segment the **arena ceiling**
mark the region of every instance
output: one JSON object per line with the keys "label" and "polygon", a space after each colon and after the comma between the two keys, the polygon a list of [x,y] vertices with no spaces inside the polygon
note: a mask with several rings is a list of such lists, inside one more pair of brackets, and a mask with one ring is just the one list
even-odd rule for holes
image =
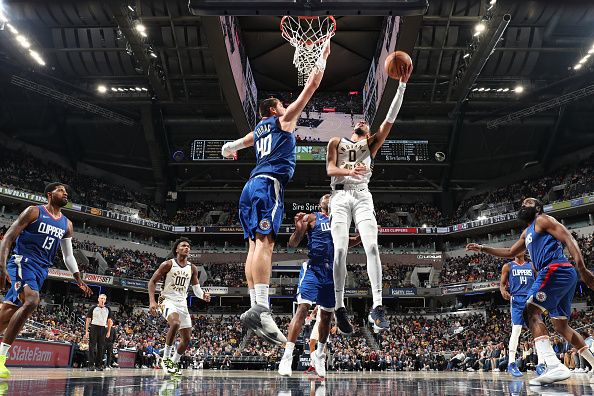
{"label": "arena ceiling", "polygon": [[[0,133],[54,151],[68,158],[74,166],[80,161],[137,180],[149,189],[199,191],[206,188],[238,188],[243,184],[253,163],[249,161],[207,163],[175,162],[170,155],[179,148],[188,152],[191,139],[236,138],[245,132],[231,115],[234,109],[223,93],[215,53],[220,50],[209,45],[204,17],[191,15],[186,1],[55,1],[16,0],[4,2],[4,12],[12,25],[28,38],[31,46],[43,56],[46,66],[36,65],[11,35],[6,25],[0,34]],[[594,44],[594,9],[585,1],[496,1],[492,10],[490,0],[431,0],[426,15],[404,17],[398,47],[411,53],[415,68],[393,138],[428,139],[432,151],[443,151],[447,155],[443,163],[378,164],[374,183],[377,189],[411,191],[467,191],[489,181],[522,171],[527,165],[536,164],[546,171],[555,158],[594,147],[594,104],[591,95],[490,129],[486,128],[489,121],[587,87],[594,81],[591,60],[578,70],[573,68]],[[382,16],[346,16],[337,18],[338,27],[321,91],[361,90],[380,35]],[[279,17],[239,17],[245,47],[259,90],[295,90],[291,47],[279,36]],[[490,11],[495,25],[508,13],[512,18],[500,41],[479,75],[472,79],[473,64],[462,70],[477,23]],[[327,185],[322,163],[299,165],[292,188],[306,190]],[[149,52],[134,28],[135,18],[145,25]],[[459,81],[470,81],[468,98],[454,82],[458,73]],[[127,124],[107,117],[103,111],[111,111],[131,121]],[[496,91],[523,86],[522,94]],[[96,91],[99,84],[114,92],[107,96]]]}

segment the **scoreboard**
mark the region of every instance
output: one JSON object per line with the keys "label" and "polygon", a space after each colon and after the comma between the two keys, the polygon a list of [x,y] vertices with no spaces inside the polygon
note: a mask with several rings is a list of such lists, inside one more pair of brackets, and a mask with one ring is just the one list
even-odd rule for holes
{"label": "scoreboard", "polygon": [[194,140],[191,146],[191,157],[193,161],[210,160],[228,160],[221,155],[221,149],[224,144],[231,140]]}
{"label": "scoreboard", "polygon": [[420,162],[427,161],[430,159],[428,140],[386,140],[380,149],[376,156],[376,160],[391,161],[397,161]]}

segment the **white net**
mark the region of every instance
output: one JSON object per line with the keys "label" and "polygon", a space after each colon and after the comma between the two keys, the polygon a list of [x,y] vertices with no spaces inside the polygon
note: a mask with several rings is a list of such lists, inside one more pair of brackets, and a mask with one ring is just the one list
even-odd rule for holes
{"label": "white net", "polygon": [[304,85],[308,78],[316,62],[319,58],[329,40],[334,35],[336,27],[335,19],[331,16],[321,17],[300,17],[284,16],[281,21],[281,29],[282,35],[295,49],[293,63],[297,69],[298,73],[298,85]]}

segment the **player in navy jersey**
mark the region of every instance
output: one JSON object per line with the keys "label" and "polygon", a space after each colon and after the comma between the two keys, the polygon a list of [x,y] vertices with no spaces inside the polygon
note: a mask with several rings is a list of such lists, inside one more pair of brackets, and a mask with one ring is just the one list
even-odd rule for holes
{"label": "player in navy jersey", "polygon": [[256,164],[241,194],[239,205],[239,215],[244,233],[244,238],[249,240],[249,251],[246,259],[245,272],[250,293],[251,308],[241,316],[242,324],[270,342],[281,344],[286,342],[286,338],[278,328],[271,315],[269,307],[268,291],[271,273],[272,255],[276,236],[281,224],[284,208],[284,187],[291,179],[294,173],[296,158],[296,141],[293,133],[300,115],[321,82],[327,58],[330,52],[329,40],[311,73],[301,93],[296,100],[285,109],[280,100],[273,98],[263,100],[259,106],[259,112],[262,119],[251,133],[233,142],[226,143],[222,148],[222,156],[229,157],[235,155],[236,151],[254,145],[256,154]]}
{"label": "player in navy jersey", "polygon": [[525,253],[520,253],[514,260],[507,263],[502,267],[500,286],[500,290],[503,298],[510,301],[510,305],[512,328],[509,344],[508,372],[517,377],[523,376],[516,364],[516,353],[522,328],[525,324],[523,316],[524,309],[528,295],[532,286],[536,275],[536,271],[531,262],[525,261]]}
{"label": "player in navy jersey", "polygon": [[[291,368],[295,343],[301,331],[310,307],[315,303],[321,312],[318,327],[319,334],[317,350],[310,356],[316,372],[320,377],[325,377],[326,354],[324,350],[330,330],[330,323],[335,304],[333,273],[333,264],[334,248],[331,235],[328,208],[331,194],[326,194],[320,200],[320,212],[307,214],[299,212],[295,217],[295,230],[289,240],[289,247],[297,247],[307,233],[308,243],[308,261],[303,264],[300,275],[297,293],[298,308],[290,324],[284,354],[279,365],[279,374],[289,376],[293,373]],[[350,238],[349,246],[354,246],[362,242],[359,235]]]}
{"label": "player in navy jersey", "polygon": [[[519,240],[511,248],[495,248],[473,243],[467,245],[466,250],[481,252],[500,257],[513,258],[527,249],[538,273],[536,278],[528,294],[524,315],[533,336],[537,353],[544,361],[547,367],[543,374],[529,381],[530,385],[543,385],[567,379],[571,376],[571,372],[557,357],[551,345],[547,329],[541,317],[542,313],[550,315],[555,330],[576,348],[579,354],[594,368],[594,357],[586,345],[582,336],[568,325],[570,314],[571,304],[578,278],[576,268],[585,283],[594,290],[594,274],[587,269],[579,246],[569,231],[553,217],[544,214],[543,205],[537,198],[525,198],[518,213],[518,219],[527,225]],[[576,263],[574,267],[564,254],[563,245],[565,245]],[[591,383],[594,377],[590,377]]]}
{"label": "player in navy jersey", "polygon": [[[73,231],[72,223],[61,213],[61,208],[68,204],[68,196],[65,185],[53,182],[46,187],[45,192],[48,201],[46,205],[31,206],[24,210],[8,230],[0,244],[0,288],[4,291],[6,278],[10,278],[11,286],[7,293],[0,309],[0,332],[4,332],[0,350],[0,378],[7,378],[11,375],[5,365],[9,349],[25,323],[39,304],[39,292],[48,274],[48,269],[52,264],[58,248],[60,245],[65,263],[85,296],[90,296],[93,292],[81,279],[71,242]],[[11,248],[15,242],[14,254],[8,259]]]}

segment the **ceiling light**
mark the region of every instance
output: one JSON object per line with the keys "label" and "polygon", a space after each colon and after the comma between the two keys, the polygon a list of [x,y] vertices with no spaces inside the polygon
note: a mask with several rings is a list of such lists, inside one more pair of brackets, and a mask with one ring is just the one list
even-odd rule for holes
{"label": "ceiling light", "polygon": [[4,23],[8,22],[8,18],[3,14],[4,13],[0,11],[0,23]]}
{"label": "ceiling light", "polygon": [[489,2],[490,5],[495,5],[497,1],[498,0],[490,0],[490,4]]}
{"label": "ceiling light", "polygon": [[121,88],[117,88],[117,89],[119,92],[123,92],[124,90],[120,87]]}
{"label": "ceiling light", "polygon": [[475,32],[479,33],[479,34],[485,31],[486,27],[486,25],[482,22],[481,22],[476,25],[475,26]]}
{"label": "ceiling light", "polygon": [[485,90],[485,88],[482,87],[477,90],[480,92],[486,91]]}
{"label": "ceiling light", "polygon": [[503,92],[508,92],[509,90],[509,88],[505,88],[504,87]]}
{"label": "ceiling light", "polygon": [[503,88],[499,88],[498,90],[497,88],[497,92],[502,92],[503,90]]}
{"label": "ceiling light", "polygon": [[144,32],[146,31],[146,27],[141,23],[137,23],[135,27],[138,32]]}
{"label": "ceiling light", "polygon": [[137,91],[141,91],[141,88],[139,87],[135,87],[136,92]]}
{"label": "ceiling light", "polygon": [[589,55],[584,56],[578,63],[582,64],[586,62],[590,57],[592,55],[587,54]]}
{"label": "ceiling light", "polygon": [[489,92],[491,89],[489,88],[485,88],[485,92]]}
{"label": "ceiling light", "polygon": [[573,68],[575,70],[579,70],[582,66],[582,64],[578,64],[580,63],[576,64]]}
{"label": "ceiling light", "polygon": [[593,54],[594,52],[594,47],[593,47],[586,53],[591,54]]}
{"label": "ceiling light", "polygon": [[147,34],[143,31],[138,33],[141,35],[141,36],[146,38],[147,36]]}
{"label": "ceiling light", "polygon": [[106,93],[107,91],[107,87],[104,85],[98,85],[97,87],[97,91],[102,94]]}
{"label": "ceiling light", "polygon": [[9,23],[6,24],[6,25],[12,34],[13,33],[14,35],[18,35],[19,33],[17,29],[12,25]]}
{"label": "ceiling light", "polygon": [[524,91],[524,87],[520,85],[519,85],[515,87],[514,91],[517,93],[522,93]]}
{"label": "ceiling light", "polygon": [[117,92],[117,88],[113,87],[111,87],[111,91],[116,92]]}
{"label": "ceiling light", "polygon": [[462,57],[465,58],[466,58],[470,56],[470,55],[471,54],[467,53]]}
{"label": "ceiling light", "polygon": [[133,7],[130,5],[127,6],[130,11],[134,12],[135,11]]}
{"label": "ceiling light", "polygon": [[144,87],[141,88],[143,92],[144,90],[145,92],[149,90],[148,89]]}
{"label": "ceiling light", "polygon": [[39,64],[41,65],[45,65],[46,64],[45,62],[37,52],[33,50],[29,50],[29,53],[32,58]]}
{"label": "ceiling light", "polygon": [[157,58],[157,56],[154,52],[150,52],[150,56],[154,58]]}
{"label": "ceiling light", "polygon": [[21,35],[17,35],[16,38],[16,39],[19,43],[19,44],[25,48],[29,48],[31,46],[29,42],[25,36]]}
{"label": "ceiling light", "polygon": [[473,92],[478,91],[478,88],[473,88],[472,90]]}

